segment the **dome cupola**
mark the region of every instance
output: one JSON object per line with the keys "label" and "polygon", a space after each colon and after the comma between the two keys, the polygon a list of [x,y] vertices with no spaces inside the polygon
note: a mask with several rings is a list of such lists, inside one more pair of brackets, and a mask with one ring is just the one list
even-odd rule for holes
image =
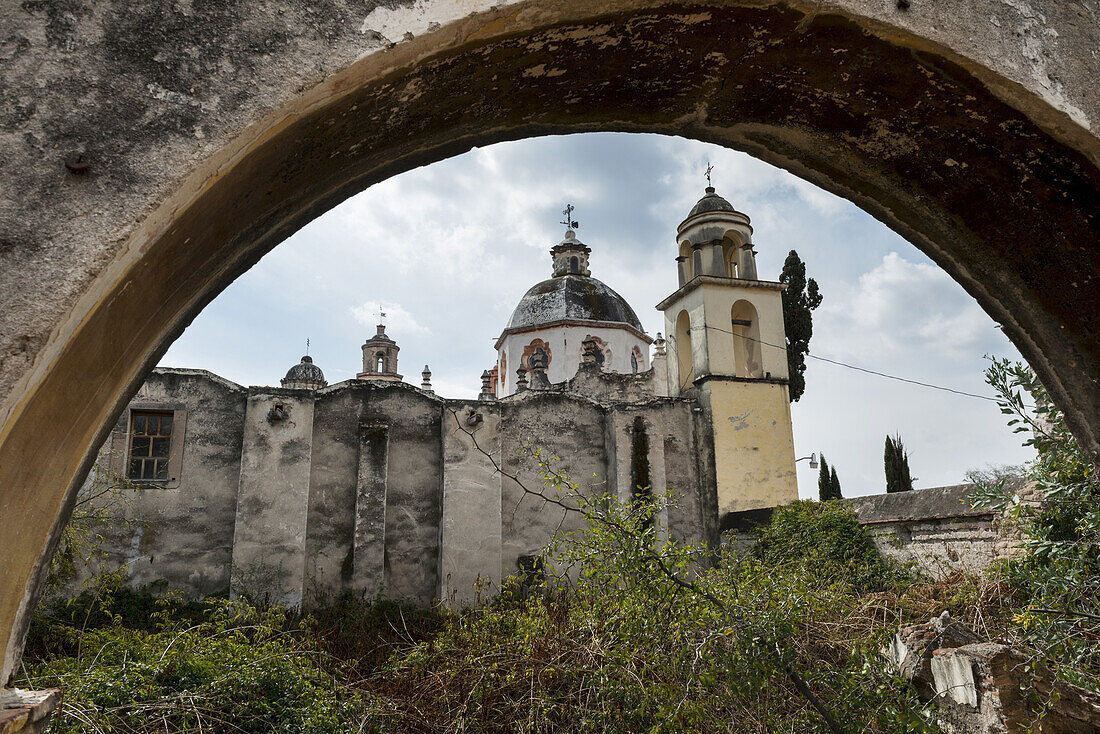
{"label": "dome cupola", "polygon": [[281,386],[285,388],[306,389],[315,390],[327,386],[323,371],[313,363],[312,358],[307,355],[301,358],[301,362],[291,367],[281,381]]}
{"label": "dome cupola", "polygon": [[735,212],[734,207],[724,198],[716,194],[716,189],[712,186],[707,186],[705,190],[705,194],[694,206],[689,213],[688,218],[701,213],[712,212]]}
{"label": "dome cupola", "polygon": [[526,373],[534,369],[543,371],[549,383],[559,383],[574,377],[581,362],[581,343],[588,339],[599,347],[600,355],[595,361],[604,370],[621,373],[643,372],[647,370],[650,339],[645,333],[640,319],[624,298],[603,282],[591,276],[589,265],[590,248],[576,238],[576,223],[571,221],[572,207],[567,207],[565,237],[550,250],[553,264],[552,277],[535,284],[521,298],[495,346],[498,352],[496,396],[502,397],[515,393],[518,386],[517,369]]}

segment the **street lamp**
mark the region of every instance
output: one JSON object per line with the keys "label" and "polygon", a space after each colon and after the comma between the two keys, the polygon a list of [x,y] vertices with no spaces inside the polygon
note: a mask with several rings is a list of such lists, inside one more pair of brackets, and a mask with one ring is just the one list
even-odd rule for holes
{"label": "street lamp", "polygon": [[796,459],[796,463],[803,460],[809,460],[809,467],[812,469],[817,469],[819,465],[817,460],[816,453],[813,453],[809,456]]}

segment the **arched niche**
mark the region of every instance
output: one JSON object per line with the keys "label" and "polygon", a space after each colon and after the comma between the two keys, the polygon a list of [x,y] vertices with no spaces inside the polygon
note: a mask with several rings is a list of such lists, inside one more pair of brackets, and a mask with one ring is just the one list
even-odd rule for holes
{"label": "arched niche", "polygon": [[695,378],[690,314],[685,310],[679,313],[676,320],[675,340],[674,345],[678,370],[678,394],[692,387]]}
{"label": "arched niche", "polygon": [[743,299],[735,302],[731,309],[731,336],[733,345],[735,368],[735,376],[745,378],[759,378],[764,376],[760,335],[759,317],[756,309],[752,303]]}

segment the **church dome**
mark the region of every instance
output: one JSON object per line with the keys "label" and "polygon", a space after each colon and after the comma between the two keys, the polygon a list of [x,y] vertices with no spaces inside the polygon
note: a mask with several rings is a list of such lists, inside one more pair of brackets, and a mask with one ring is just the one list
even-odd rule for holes
{"label": "church dome", "polygon": [[556,276],[535,285],[521,298],[508,323],[507,330],[518,329],[565,320],[576,320],[619,323],[627,324],[642,333],[643,327],[635,312],[621,296],[598,279],[582,275],[567,274]]}
{"label": "church dome", "polygon": [[712,212],[735,212],[734,207],[726,200],[716,194],[714,188],[707,186],[705,195],[695,205],[691,210],[688,217],[703,213]]}
{"label": "church dome", "polygon": [[314,388],[323,387],[327,385],[323,372],[319,367],[314,364],[311,357],[303,356],[300,363],[290,368],[281,382],[283,387],[302,388]]}

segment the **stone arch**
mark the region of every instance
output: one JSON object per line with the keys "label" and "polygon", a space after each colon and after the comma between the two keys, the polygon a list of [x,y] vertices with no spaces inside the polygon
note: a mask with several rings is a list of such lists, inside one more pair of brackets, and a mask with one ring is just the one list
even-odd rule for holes
{"label": "stone arch", "polygon": [[[57,34],[43,33],[43,16],[23,7],[8,19],[12,36],[31,40],[0,67],[4,87],[19,104],[0,171],[18,198],[0,202],[0,511],[19,520],[6,534],[0,580],[0,679],[12,670],[48,558],[74,494],[111,422],[174,338],[217,293],[290,233],[347,197],[393,174],[481,145],[533,135],[606,129],[683,135],[750,152],[858,203],[928,254],[978,300],[1033,364],[1089,452],[1100,447],[1100,278],[1093,277],[1100,234],[1099,97],[1093,84],[1100,62],[1080,50],[1100,47],[1100,29],[1069,5],[1044,7],[1049,37],[1020,39],[1013,21],[990,26],[989,16],[1011,11],[983,0],[963,9],[916,3],[908,11],[870,0],[763,2],[702,0],[690,6],[655,0],[578,0],[505,2],[460,19],[450,3],[425,1],[421,12],[350,18],[328,8],[305,14],[258,9],[246,21],[232,12],[192,19],[210,32],[184,38],[156,24],[178,20],[156,2],[140,13],[106,1],[102,10]],[[119,46],[144,24],[155,43]],[[79,152],[90,166],[66,171],[54,148],[76,163]],[[73,105],[71,89],[110,90]],[[1033,41],[1046,45],[1036,62],[1018,46]],[[246,35],[231,48],[221,39]]]}
{"label": "stone arch", "polygon": [[693,278],[695,273],[693,257],[693,249],[690,242],[684,240],[678,244],[678,253],[680,266],[684,275],[685,282]]}
{"label": "stone arch", "polygon": [[764,377],[761,348],[759,318],[756,308],[751,302],[742,299],[735,302],[731,308],[732,337],[736,377],[755,378]]}
{"label": "stone arch", "polygon": [[676,357],[678,386],[675,394],[679,394],[692,387],[695,377],[692,338],[691,322],[689,313],[685,310],[679,313],[676,320],[673,346]]}

